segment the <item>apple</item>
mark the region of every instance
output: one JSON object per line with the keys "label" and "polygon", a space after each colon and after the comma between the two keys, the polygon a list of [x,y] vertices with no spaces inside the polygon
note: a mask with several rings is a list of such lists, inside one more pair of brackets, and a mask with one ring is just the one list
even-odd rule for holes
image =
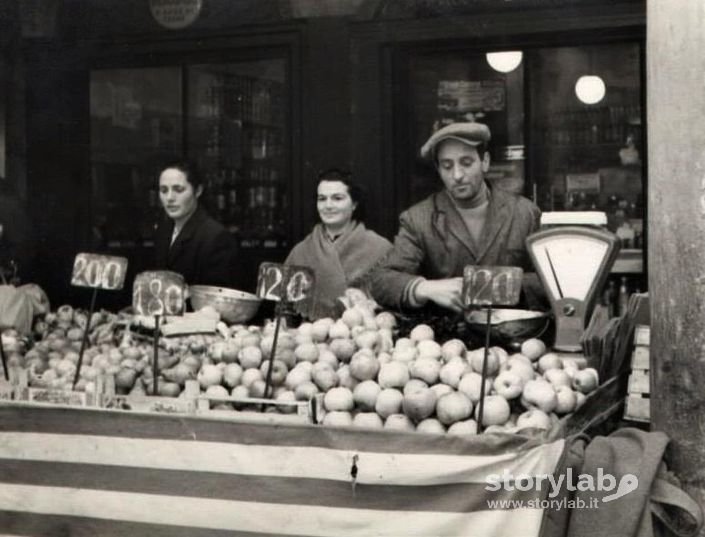
{"label": "apple", "polygon": [[504,370],[517,374],[522,379],[524,383],[534,379],[535,373],[531,363],[526,360],[526,358],[520,355],[512,355],[508,360]]}
{"label": "apple", "polygon": [[447,433],[451,435],[476,435],[478,430],[477,422],[473,419],[467,419],[469,420],[460,421],[453,424],[448,428]]}
{"label": "apple", "polygon": [[[473,372],[465,374],[461,379],[457,390],[463,393],[475,404],[480,400],[482,378],[480,374]],[[486,395],[490,393],[492,385],[491,379],[486,379],[484,389]]]}
{"label": "apple", "polygon": [[384,425],[384,429],[407,431],[415,431],[415,427],[411,421],[406,415],[397,413],[388,416],[385,420]]}
{"label": "apple", "polygon": [[532,407],[538,408],[548,414],[556,408],[557,402],[556,392],[552,384],[543,379],[536,379],[526,383],[523,390],[522,399]]}
{"label": "apple", "polygon": [[436,394],[438,400],[445,395],[451,393],[456,393],[454,389],[450,386],[441,382],[430,387]]}
{"label": "apple", "polygon": [[333,411],[331,412],[327,412],[324,417],[322,422],[324,426],[341,427],[352,426],[353,422],[353,418],[350,412],[344,411]]}
{"label": "apple", "polygon": [[410,393],[403,396],[402,405],[403,412],[413,421],[417,423],[431,416],[434,412],[436,408],[437,398],[435,392],[429,388],[425,388]]}
{"label": "apple", "polygon": [[412,393],[413,391],[417,391],[421,389],[424,389],[429,387],[427,383],[419,379],[410,379],[404,386],[402,390],[404,395],[408,393]]}
{"label": "apple", "polygon": [[[511,413],[509,404],[504,397],[497,395],[487,395],[484,399],[482,422],[482,426],[501,425],[507,422]],[[479,422],[480,420],[479,415],[480,407],[479,402],[475,409],[475,419]]]}
{"label": "apple", "polygon": [[540,357],[538,361],[537,365],[539,372],[544,373],[550,369],[563,369],[563,361],[557,354],[553,353],[547,353]]}
{"label": "apple", "polygon": [[539,409],[534,408],[526,411],[518,416],[516,426],[518,431],[531,428],[536,429],[549,430],[551,427],[551,420],[548,414]]}
{"label": "apple", "polygon": [[562,386],[571,387],[572,385],[572,380],[569,374],[566,370],[560,369],[548,369],[543,373],[543,378],[550,382],[554,387]]}
{"label": "apple", "polygon": [[472,415],[473,405],[469,398],[462,393],[454,391],[444,395],[438,399],[436,406],[436,414],[438,419],[442,424],[447,425],[466,420]]}
{"label": "apple", "polygon": [[455,357],[442,366],[440,370],[439,377],[441,382],[455,388],[457,388],[461,378],[467,371],[467,364],[460,358]]}
{"label": "apple", "polygon": [[382,429],[384,424],[381,417],[377,413],[373,412],[359,412],[353,419],[353,426],[364,428],[378,429]]}
{"label": "apple", "polygon": [[354,407],[354,400],[353,393],[348,388],[340,387],[334,387],[327,392],[324,397],[324,406],[327,411],[351,411]]}
{"label": "apple", "polygon": [[287,376],[288,370],[286,365],[282,361],[275,359],[273,363],[269,360],[264,361],[260,367],[263,377],[266,379],[271,362],[272,363],[271,382],[272,386],[279,386],[283,384]]}
{"label": "apple", "polygon": [[452,339],[445,342],[442,346],[442,357],[445,362],[449,362],[451,358],[458,357],[464,357],[466,353],[466,347],[464,343],[459,339]]}
{"label": "apple", "polygon": [[392,361],[381,365],[378,375],[378,379],[379,385],[383,388],[397,388],[402,389],[410,379],[409,370],[406,363],[396,361]]}
{"label": "apple", "polygon": [[327,366],[312,370],[312,379],[313,381],[321,391],[325,392],[339,385],[340,381],[339,375],[331,367],[326,365]]}
{"label": "apple", "polygon": [[[487,376],[493,376],[500,370],[500,355],[497,350],[497,347],[492,347],[488,349],[487,358]],[[467,358],[475,372],[482,374],[482,370],[485,352],[483,347],[467,353]]]}
{"label": "apple", "polygon": [[306,381],[296,386],[294,390],[295,396],[297,400],[308,401],[312,399],[319,391],[317,387],[314,383],[310,381]]}
{"label": "apple", "polygon": [[437,419],[431,418],[427,418],[418,423],[416,427],[416,432],[432,434],[443,434],[446,432],[445,428]]}
{"label": "apple", "polygon": [[411,362],[415,359],[417,355],[417,351],[415,347],[396,346],[392,352],[392,359],[396,361],[405,362]]}
{"label": "apple", "polygon": [[586,399],[586,395],[581,392],[574,392],[576,396],[576,405],[575,409],[577,410],[578,409],[584,404]]}
{"label": "apple", "polygon": [[409,364],[409,371],[412,378],[417,378],[425,382],[430,385],[435,384],[438,380],[442,363],[433,358],[428,358],[420,357]]}
{"label": "apple", "polygon": [[353,390],[360,381],[355,378],[351,373],[349,364],[345,364],[340,366],[336,372],[338,376],[340,386],[346,387]]}
{"label": "apple", "polygon": [[585,368],[587,369],[580,370],[575,373],[573,379],[573,388],[577,391],[579,391],[585,394],[589,393],[597,388],[599,380],[597,371],[593,368]]}
{"label": "apple", "polygon": [[556,387],[557,404],[555,410],[556,414],[566,414],[574,411],[577,404],[577,398],[576,393],[568,386],[564,385],[560,385]]}
{"label": "apple", "polygon": [[353,391],[353,395],[354,401],[358,409],[365,411],[372,411],[374,410],[377,398],[382,389],[378,383],[372,380],[366,380],[356,385]]}
{"label": "apple", "polygon": [[533,362],[537,360],[546,353],[546,346],[544,342],[539,339],[535,338],[531,338],[524,341],[521,346],[521,354],[525,355]]}
{"label": "apple", "polygon": [[522,392],[524,384],[524,380],[516,373],[509,370],[501,371],[494,381],[493,386],[496,393],[508,400],[514,399],[520,396]]}

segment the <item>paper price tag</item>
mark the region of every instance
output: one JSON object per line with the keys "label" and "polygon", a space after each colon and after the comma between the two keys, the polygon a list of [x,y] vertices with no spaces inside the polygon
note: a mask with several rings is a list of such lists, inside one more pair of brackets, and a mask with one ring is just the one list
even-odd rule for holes
{"label": "paper price tag", "polygon": [[265,262],[261,264],[259,268],[257,288],[257,296],[266,300],[294,302],[301,302],[312,296],[315,282],[315,276],[313,270],[308,267],[291,265],[285,265]]}
{"label": "paper price tag", "polygon": [[185,280],[180,274],[169,271],[145,271],[136,276],[133,287],[133,306],[137,314],[149,316],[182,315],[184,310],[185,292]]}
{"label": "paper price tag", "polygon": [[523,271],[520,267],[494,266],[479,266],[469,265],[464,268],[462,296],[464,307],[487,306],[510,306],[515,305],[519,302],[522,285]]}
{"label": "paper price tag", "polygon": [[71,285],[82,287],[96,288],[108,290],[118,290],[123,288],[125,280],[127,266],[128,262],[126,258],[87,253],[78,253],[74,262],[71,281]]}

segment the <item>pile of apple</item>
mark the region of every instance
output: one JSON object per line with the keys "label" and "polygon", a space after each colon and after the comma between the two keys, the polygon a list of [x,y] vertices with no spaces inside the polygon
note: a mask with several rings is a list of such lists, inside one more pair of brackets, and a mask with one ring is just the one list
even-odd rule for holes
{"label": "pile of apple", "polygon": [[[450,340],[442,345],[436,342],[431,327],[422,324],[415,327],[407,338],[392,339],[395,317],[386,311],[376,315],[362,308],[347,309],[340,320],[324,319],[279,331],[272,373],[273,399],[280,401],[306,401],[318,394],[323,394],[325,413],[323,424],[334,426],[354,426],[465,434],[477,432],[484,348],[467,351],[461,340]],[[586,394],[598,387],[598,373],[593,369],[582,369],[552,353],[547,353],[543,341],[532,339],[524,342],[521,353],[510,355],[500,347],[490,347],[487,362],[487,375],[482,423],[486,432],[550,429],[560,416],[572,412],[584,402]],[[162,373],[167,381],[182,386],[186,379],[197,378],[203,392],[214,397],[263,398],[274,338],[274,324],[263,327],[232,326],[229,337],[210,344],[205,353],[197,357],[192,353]],[[233,408],[230,403],[221,403],[218,408]]]}
{"label": "pile of apple", "polygon": [[[56,310],[48,313],[35,321],[32,334],[28,337],[23,337],[13,329],[3,330],[2,339],[9,368],[19,368],[28,370],[29,382],[31,386],[58,389],[71,389],[79,357],[80,346],[88,321],[87,314],[68,305],[63,305]],[[104,351],[106,355],[117,346],[115,342],[114,327],[120,316],[102,310],[92,314],[87,349],[84,354],[84,360],[80,378],[75,389],[84,390],[101,372],[118,373],[117,360],[105,357],[104,366],[100,371],[91,365],[93,358]]]}
{"label": "pile of apple", "polygon": [[[217,335],[161,338],[158,353],[157,395],[180,396],[187,380],[197,380],[202,393],[212,397],[214,408],[239,409],[247,407],[222,398],[263,398],[270,363],[273,400],[282,402],[307,401],[321,393],[325,410],[323,425],[397,429],[456,434],[475,434],[478,427],[484,348],[468,350],[458,338],[441,344],[435,341],[433,330],[425,324],[416,325],[408,336],[394,340],[395,318],[389,311],[376,314],[366,307],[352,306],[337,320],[326,318],[292,328],[281,326],[273,354],[275,325],[255,326],[233,325]],[[484,432],[550,429],[561,416],[573,412],[600,383],[595,369],[582,369],[548,351],[540,339],[525,340],[520,353],[510,354],[500,347],[490,347],[487,357],[487,374],[482,422]],[[36,344],[28,351],[23,340],[8,330],[2,334],[10,365],[28,368],[31,385],[60,389],[72,389],[81,340],[87,321],[86,314],[65,305],[35,324]],[[118,337],[113,329],[118,316],[99,311],[91,321],[90,346],[85,350],[76,390],[93,390],[98,374],[114,374],[118,393],[153,394],[152,342],[136,340],[128,330]],[[292,405],[281,405],[281,412],[293,412]]]}

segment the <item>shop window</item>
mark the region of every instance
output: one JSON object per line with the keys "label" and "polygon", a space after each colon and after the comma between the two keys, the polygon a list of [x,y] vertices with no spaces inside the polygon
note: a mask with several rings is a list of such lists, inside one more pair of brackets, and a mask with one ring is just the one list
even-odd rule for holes
{"label": "shop window", "polygon": [[159,214],[156,173],[160,160],[169,155],[182,154],[182,88],[180,68],[156,68],[95,70],[91,72],[90,86],[92,197],[92,226],[94,247],[121,248],[152,244],[155,221]]}
{"label": "shop window", "polygon": [[[644,207],[644,146],[642,122],[641,46],[635,42],[563,47],[538,47],[506,52],[499,59],[510,60],[509,65],[492,65],[487,53],[496,51],[476,49],[416,50],[408,55],[408,101],[396,109],[407,116],[408,134],[397,150],[397,164],[400,176],[405,176],[405,183],[400,185],[401,210],[441,187],[436,171],[419,157],[418,150],[432,132],[448,122],[474,120],[488,124],[492,132],[491,153],[492,165],[488,177],[496,186],[520,193],[532,199],[545,211],[597,210],[607,212],[609,229],[621,237],[623,253],[616,266],[620,272],[641,272],[643,263]],[[576,89],[576,82],[586,76],[588,95],[584,94],[582,84]],[[625,266],[623,260],[631,255],[633,262]]]}
{"label": "shop window", "polygon": [[231,231],[246,255],[241,270],[253,279],[260,257],[279,259],[288,248],[290,229],[290,179],[288,120],[289,113],[288,62],[280,57],[229,62],[175,66],[92,70],[90,82],[91,145],[92,180],[91,184],[93,247],[97,249],[122,250],[153,246],[155,223],[163,216],[157,189],[159,167],[166,158],[186,157],[196,162],[204,180],[204,193],[201,200],[211,215]]}

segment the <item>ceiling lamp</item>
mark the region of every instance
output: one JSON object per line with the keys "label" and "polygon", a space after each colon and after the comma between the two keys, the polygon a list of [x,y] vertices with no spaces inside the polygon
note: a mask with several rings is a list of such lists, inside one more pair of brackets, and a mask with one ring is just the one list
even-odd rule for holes
{"label": "ceiling lamp", "polygon": [[605,84],[601,77],[591,75],[589,76],[581,76],[577,81],[575,87],[575,92],[579,100],[584,103],[590,105],[598,103],[604,98],[606,91]]}
{"label": "ceiling lamp", "polygon": [[489,65],[496,71],[504,73],[509,73],[518,67],[522,63],[523,53],[520,51],[505,51],[501,52],[492,52],[486,54],[486,58]]}

